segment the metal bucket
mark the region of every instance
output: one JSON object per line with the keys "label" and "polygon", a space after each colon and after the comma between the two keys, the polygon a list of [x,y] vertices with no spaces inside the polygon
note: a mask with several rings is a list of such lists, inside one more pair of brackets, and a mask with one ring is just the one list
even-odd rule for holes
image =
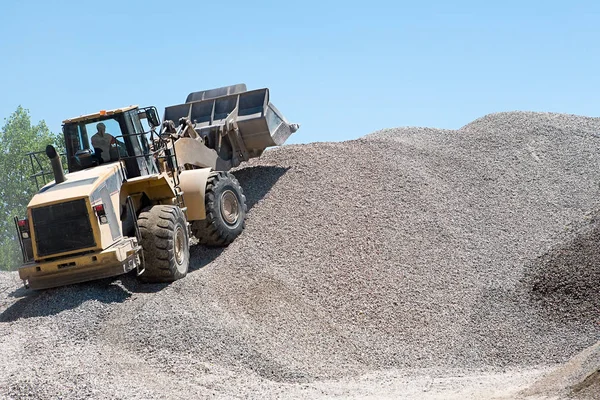
{"label": "metal bucket", "polygon": [[258,155],[268,147],[281,145],[300,127],[296,124],[290,124],[276,107],[269,100],[269,92],[268,88],[240,92],[246,88],[243,84],[201,92],[191,93],[188,97],[189,101],[183,104],[171,106],[165,109],[164,120],[172,120],[177,127],[180,118],[185,117],[190,119],[196,131],[200,134],[205,131],[210,131],[225,124],[228,118],[236,122],[242,139],[249,153]]}

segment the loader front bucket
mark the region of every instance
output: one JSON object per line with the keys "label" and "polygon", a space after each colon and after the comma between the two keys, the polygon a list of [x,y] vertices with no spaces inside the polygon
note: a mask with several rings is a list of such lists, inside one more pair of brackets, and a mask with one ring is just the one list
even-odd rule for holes
{"label": "loader front bucket", "polygon": [[[235,89],[228,90],[229,94],[213,98],[210,94],[222,94],[217,90],[193,93],[188,96],[189,102],[183,104],[167,107],[165,111],[164,120],[171,120],[178,126],[180,118],[184,117],[189,119],[193,124],[196,131],[202,136],[204,132],[208,133],[221,126],[225,125],[227,121],[236,121],[239,133],[250,156],[259,156],[266,147],[282,145],[300,126],[296,124],[290,124],[276,107],[269,100],[269,92],[267,88],[237,93],[241,89],[240,85],[236,85]],[[208,95],[197,95],[197,94],[213,92]],[[199,98],[205,99],[195,100]]]}

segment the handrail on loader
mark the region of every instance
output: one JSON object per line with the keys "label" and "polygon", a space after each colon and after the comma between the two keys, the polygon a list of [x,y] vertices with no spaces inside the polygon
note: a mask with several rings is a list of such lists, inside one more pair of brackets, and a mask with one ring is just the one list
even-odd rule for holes
{"label": "handrail on loader", "polygon": [[[44,168],[44,164],[50,165],[45,151],[37,151],[33,152],[29,152],[24,154],[29,157],[33,174],[29,176],[30,179],[34,179],[36,184],[37,190],[39,191],[41,187],[42,187],[48,183],[48,177],[54,178],[53,172],[51,168],[48,170]],[[65,161],[66,153],[59,153],[60,158],[61,156],[61,161]],[[41,154],[42,156],[41,160],[37,157]],[[62,162],[62,166],[66,164],[65,162]],[[42,182],[40,187],[40,178]],[[40,161],[43,160],[44,162]]]}

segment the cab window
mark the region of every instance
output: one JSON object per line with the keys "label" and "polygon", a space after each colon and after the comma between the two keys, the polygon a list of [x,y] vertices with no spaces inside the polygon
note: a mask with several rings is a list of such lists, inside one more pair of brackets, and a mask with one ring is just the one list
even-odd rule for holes
{"label": "cab window", "polygon": [[70,172],[109,162],[118,161],[119,155],[126,156],[127,152],[123,140],[122,133],[119,122],[115,119],[104,119],[106,120],[91,122],[83,122],[66,125],[64,128],[69,167]]}

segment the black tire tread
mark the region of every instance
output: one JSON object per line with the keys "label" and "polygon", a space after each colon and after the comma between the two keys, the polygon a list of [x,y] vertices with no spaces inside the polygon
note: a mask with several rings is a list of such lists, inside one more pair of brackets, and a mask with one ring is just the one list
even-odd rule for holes
{"label": "black tire tread", "polygon": [[[171,282],[184,277],[187,273],[187,267],[185,273],[182,273],[177,269],[174,250],[174,233],[175,229],[178,224],[182,225],[187,242],[188,240],[185,216],[179,207],[170,205],[156,205],[143,209],[138,218],[138,224],[141,236],[141,245],[143,249],[145,262],[145,272],[139,277],[142,281],[151,283],[160,282]],[[188,241],[184,262],[189,264],[189,243]]]}
{"label": "black tire tread", "polygon": [[[228,245],[238,236],[245,227],[245,217],[247,210],[246,199],[241,186],[237,180],[232,174],[227,172],[218,171],[211,173],[207,181],[205,196],[206,219],[192,222],[192,230],[194,235],[202,245],[214,247],[219,247]],[[242,221],[238,228],[233,231],[222,225],[219,221],[217,213],[220,213],[216,199],[217,194],[221,188],[228,185],[236,190],[240,196],[240,201],[243,211],[241,217]]]}

